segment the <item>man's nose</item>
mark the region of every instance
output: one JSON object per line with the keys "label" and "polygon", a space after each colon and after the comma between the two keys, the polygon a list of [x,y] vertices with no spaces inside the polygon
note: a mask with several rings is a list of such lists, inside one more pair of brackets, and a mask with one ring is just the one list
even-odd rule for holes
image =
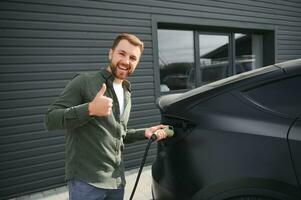
{"label": "man's nose", "polygon": [[122,60],[123,63],[127,65],[129,65],[130,61],[130,58],[128,56],[124,56]]}

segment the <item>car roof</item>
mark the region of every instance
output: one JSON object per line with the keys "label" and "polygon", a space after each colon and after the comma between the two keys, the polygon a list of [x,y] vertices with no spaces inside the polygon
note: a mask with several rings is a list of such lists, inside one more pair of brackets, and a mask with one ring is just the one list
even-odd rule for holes
{"label": "car roof", "polygon": [[287,73],[289,73],[287,74],[293,73],[297,74],[300,73],[301,69],[300,67],[301,63],[301,58],[299,59],[297,59],[284,62],[275,64],[275,66],[276,66],[282,69]]}

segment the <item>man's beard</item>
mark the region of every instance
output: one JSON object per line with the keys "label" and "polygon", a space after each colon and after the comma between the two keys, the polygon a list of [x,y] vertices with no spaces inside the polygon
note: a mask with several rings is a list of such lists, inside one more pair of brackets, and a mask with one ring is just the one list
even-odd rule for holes
{"label": "man's beard", "polygon": [[130,67],[128,67],[129,69],[128,68],[127,72],[124,72],[123,70],[123,74],[125,75],[122,75],[118,74],[117,69],[118,71],[118,64],[119,66],[118,62],[117,65],[112,64],[114,63],[109,63],[111,64],[109,65],[112,73],[116,79],[117,78],[123,80],[125,79],[132,74],[132,72],[130,68]]}

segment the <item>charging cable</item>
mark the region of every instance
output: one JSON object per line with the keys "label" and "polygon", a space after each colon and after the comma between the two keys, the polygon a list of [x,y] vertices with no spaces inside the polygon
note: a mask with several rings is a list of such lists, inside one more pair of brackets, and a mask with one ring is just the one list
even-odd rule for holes
{"label": "charging cable", "polygon": [[174,135],[174,131],[172,126],[167,126],[166,128],[160,129],[156,131],[152,135],[148,141],[148,143],[145,150],[143,158],[141,162],[138,174],[130,197],[129,200],[132,200],[136,190],[136,188],[138,184],[142,171],[143,167],[144,167],[147,155],[148,152],[150,147],[151,143],[157,140],[157,138],[158,132],[163,130],[165,133],[167,137],[172,137]]}

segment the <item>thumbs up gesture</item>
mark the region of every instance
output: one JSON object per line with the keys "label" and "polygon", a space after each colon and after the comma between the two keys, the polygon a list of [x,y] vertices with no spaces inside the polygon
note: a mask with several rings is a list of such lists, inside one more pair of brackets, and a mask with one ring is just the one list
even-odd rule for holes
{"label": "thumbs up gesture", "polygon": [[102,116],[106,116],[110,115],[112,111],[113,101],[111,98],[105,96],[104,94],[106,90],[106,84],[103,84],[101,89],[100,90],[96,95],[93,100],[89,103],[89,107],[88,108],[90,117],[91,116],[97,116],[101,117]]}

